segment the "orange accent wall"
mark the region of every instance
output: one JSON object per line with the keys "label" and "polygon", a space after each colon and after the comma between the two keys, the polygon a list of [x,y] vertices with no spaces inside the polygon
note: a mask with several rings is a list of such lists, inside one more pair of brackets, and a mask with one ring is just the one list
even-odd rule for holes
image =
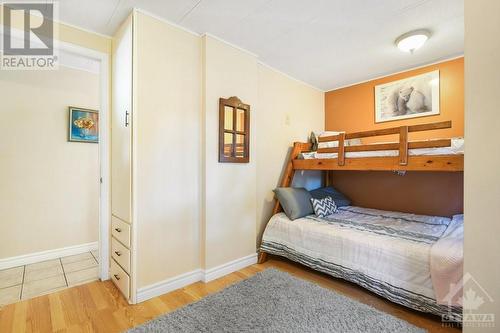
{"label": "orange accent wall", "polygon": [[[410,140],[464,136],[464,57],[441,63],[328,92],[325,95],[325,130],[353,132],[450,120],[452,120],[452,129],[415,133],[410,133]],[[431,215],[449,216],[463,212],[463,172],[438,173],[434,172],[409,172],[402,177],[390,172],[369,172],[331,171],[331,184],[352,199],[354,205],[364,207]],[[431,71],[440,69],[440,115],[379,123],[375,124],[374,95],[374,86]],[[365,138],[362,142],[369,143],[376,141],[398,141],[396,136],[387,137]]]}
{"label": "orange accent wall", "polygon": [[331,171],[330,181],[333,186],[352,200],[352,205],[362,207],[427,215],[438,216],[450,216],[463,213],[463,172],[407,172],[403,177],[392,172],[380,171],[375,172],[363,171]]}
{"label": "orange accent wall", "polygon": [[[344,131],[349,132],[369,130],[442,121],[452,120],[452,128],[450,129],[419,133],[411,133],[410,139],[442,138],[464,136],[464,57],[460,58],[409,71],[331,91],[325,94],[325,129],[333,131]],[[440,70],[440,114],[436,115],[389,122],[375,123],[375,107],[374,86],[424,73],[435,70]],[[387,141],[388,137],[381,137],[363,141],[367,143],[375,141]]]}

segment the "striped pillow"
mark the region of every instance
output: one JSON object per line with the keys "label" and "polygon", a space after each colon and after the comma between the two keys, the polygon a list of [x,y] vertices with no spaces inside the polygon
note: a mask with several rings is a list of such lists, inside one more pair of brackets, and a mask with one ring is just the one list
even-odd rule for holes
{"label": "striped pillow", "polygon": [[322,199],[319,199],[311,198],[311,202],[316,216],[321,217],[325,217],[333,214],[337,212],[337,207],[332,197],[326,197]]}

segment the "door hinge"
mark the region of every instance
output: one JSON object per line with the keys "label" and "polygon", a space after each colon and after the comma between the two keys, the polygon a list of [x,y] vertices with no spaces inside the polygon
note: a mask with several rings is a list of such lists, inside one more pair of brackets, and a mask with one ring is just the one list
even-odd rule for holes
{"label": "door hinge", "polygon": [[101,176],[100,178],[100,182],[102,185],[103,181],[103,178]]}

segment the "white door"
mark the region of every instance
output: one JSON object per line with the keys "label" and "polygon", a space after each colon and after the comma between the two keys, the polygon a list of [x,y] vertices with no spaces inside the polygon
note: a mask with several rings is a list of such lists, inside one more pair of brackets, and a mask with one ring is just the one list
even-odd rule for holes
{"label": "white door", "polygon": [[123,26],[113,41],[113,101],[111,125],[112,129],[111,133],[112,137],[111,144],[112,149],[111,168],[112,178],[111,183],[112,191],[111,193],[112,215],[128,223],[131,223],[131,201],[132,185],[131,176],[132,142],[132,45],[132,22],[131,21]]}

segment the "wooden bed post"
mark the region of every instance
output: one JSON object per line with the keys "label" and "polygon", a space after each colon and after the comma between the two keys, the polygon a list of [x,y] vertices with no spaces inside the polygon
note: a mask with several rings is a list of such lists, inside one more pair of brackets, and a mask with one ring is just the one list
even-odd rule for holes
{"label": "wooden bed post", "polygon": [[345,133],[341,133],[337,136],[339,137],[338,142],[338,165],[340,166],[344,166],[345,164]]}
{"label": "wooden bed post", "polygon": [[[295,172],[293,165],[293,160],[297,158],[300,153],[311,149],[311,144],[309,143],[294,142],[292,150],[290,154],[290,157],[285,169],[283,176],[279,185],[279,187],[288,187],[291,185]],[[274,207],[272,213],[273,216],[281,211],[281,206],[279,202],[276,197],[274,198],[275,202]],[[264,263],[267,259],[267,254],[260,249],[258,259],[258,263],[260,264]]]}
{"label": "wooden bed post", "polygon": [[399,164],[402,165],[407,165],[408,163],[408,126],[402,126],[400,127],[399,140]]}

